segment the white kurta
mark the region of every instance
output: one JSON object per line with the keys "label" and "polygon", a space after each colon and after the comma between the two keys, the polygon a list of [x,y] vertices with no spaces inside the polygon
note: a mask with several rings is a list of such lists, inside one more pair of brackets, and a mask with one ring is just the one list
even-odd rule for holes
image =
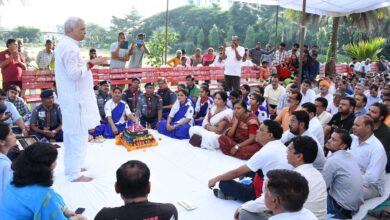
{"label": "white kurta", "polygon": [[93,90],[93,80],[91,71],[88,70],[85,62],[80,53],[79,42],[65,35],[58,44],[55,56],[55,76],[58,95],[58,99],[62,112],[63,122],[62,127],[64,134],[64,144],[65,152],[64,156],[65,170],[65,174],[69,176],[69,180],[73,180],[81,176],[80,169],[85,157],[85,152],[88,142],[88,129],[93,128],[100,124],[100,117],[97,105],[96,97]]}
{"label": "white kurta", "polygon": [[203,122],[202,126],[192,126],[189,131],[190,137],[191,137],[195,134],[199,135],[202,137],[201,146],[199,147],[206,149],[212,150],[215,149],[219,149],[219,145],[218,138],[222,135],[206,130],[204,127],[208,124],[215,126],[220,122],[223,120],[227,120],[230,123],[232,119],[233,115],[233,111],[230,109],[226,109],[216,114],[215,113],[216,109],[215,105],[214,107],[210,109],[211,115],[212,115],[209,119],[209,111],[206,115],[203,121]]}

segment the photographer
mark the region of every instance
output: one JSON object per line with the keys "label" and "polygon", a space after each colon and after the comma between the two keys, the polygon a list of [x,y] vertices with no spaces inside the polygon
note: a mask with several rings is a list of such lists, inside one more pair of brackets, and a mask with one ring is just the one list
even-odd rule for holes
{"label": "photographer", "polygon": [[129,56],[131,56],[130,61],[128,67],[131,68],[142,68],[142,65],[144,54],[149,54],[150,52],[146,45],[145,44],[145,34],[141,33],[139,35],[138,33],[137,39],[132,41],[131,47],[129,52]]}
{"label": "photographer", "polygon": [[111,53],[111,57],[110,68],[113,69],[121,68],[125,68],[126,61],[128,61],[130,56],[129,55],[128,51],[127,53],[128,47],[128,41],[126,41],[126,37],[124,32],[120,32],[118,35],[118,41],[111,44],[110,49]]}

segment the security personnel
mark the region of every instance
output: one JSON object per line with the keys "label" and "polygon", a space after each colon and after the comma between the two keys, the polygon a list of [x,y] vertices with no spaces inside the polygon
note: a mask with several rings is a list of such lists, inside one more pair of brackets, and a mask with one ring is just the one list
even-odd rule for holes
{"label": "security personnel", "polygon": [[150,82],[145,84],[145,93],[141,95],[137,107],[137,116],[140,118],[140,122],[143,127],[148,128],[156,129],[157,125],[160,121],[162,117],[162,98],[158,95],[154,93],[154,85]]}
{"label": "security personnel", "polygon": [[112,95],[109,93],[110,89],[110,82],[106,80],[99,82],[100,87],[96,96],[97,100],[97,104],[99,109],[100,117],[101,115],[101,120],[104,121],[105,115],[104,107],[106,102],[112,98]]}

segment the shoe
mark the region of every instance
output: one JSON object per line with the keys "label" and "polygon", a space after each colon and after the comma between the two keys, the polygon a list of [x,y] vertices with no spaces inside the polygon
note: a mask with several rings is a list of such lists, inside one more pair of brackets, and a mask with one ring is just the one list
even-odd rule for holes
{"label": "shoe", "polygon": [[216,197],[224,200],[236,200],[235,198],[231,196],[227,196],[219,189],[213,189],[213,192]]}

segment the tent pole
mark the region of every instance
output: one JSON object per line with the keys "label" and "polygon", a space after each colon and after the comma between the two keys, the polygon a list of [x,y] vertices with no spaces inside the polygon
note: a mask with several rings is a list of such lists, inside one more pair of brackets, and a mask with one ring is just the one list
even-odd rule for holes
{"label": "tent pole", "polygon": [[300,32],[300,51],[299,64],[298,81],[298,85],[300,89],[300,84],[302,80],[302,76],[303,58],[304,45],[305,31],[306,13],[306,0],[303,0],[302,11],[301,17]]}
{"label": "tent pole", "polygon": [[276,15],[275,30],[275,48],[277,48],[277,44],[278,32],[277,34],[278,28],[278,17],[279,9],[279,5],[277,5],[276,10]]}
{"label": "tent pole", "polygon": [[167,0],[166,14],[165,29],[165,50],[163,62],[165,59],[165,64],[167,61],[167,55],[168,39],[168,16],[169,10],[168,12],[169,8],[169,0]]}

